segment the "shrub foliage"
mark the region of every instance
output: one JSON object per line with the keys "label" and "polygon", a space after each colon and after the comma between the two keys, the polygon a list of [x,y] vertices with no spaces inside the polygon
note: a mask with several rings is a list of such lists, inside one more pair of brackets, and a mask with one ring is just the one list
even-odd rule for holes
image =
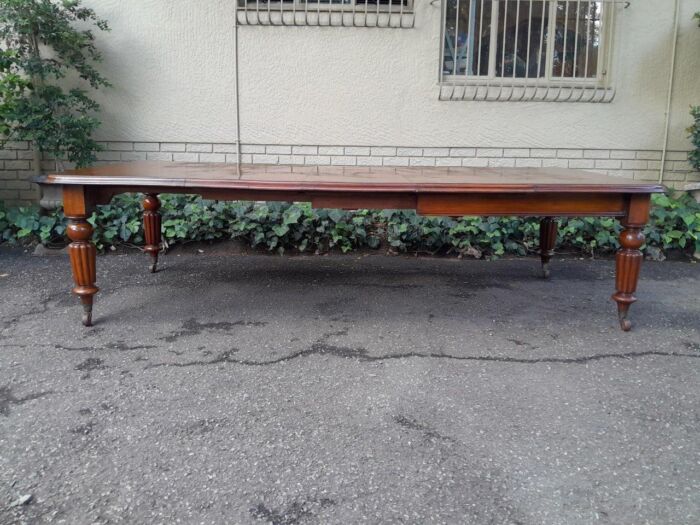
{"label": "shrub foliage", "polygon": [[[395,252],[426,253],[492,258],[507,255],[524,255],[537,252],[539,240],[539,220],[535,218],[423,217],[409,211],[389,210],[379,211],[365,210],[353,211],[313,209],[307,203],[220,202],[184,195],[163,195],[162,200],[163,238],[169,245],[194,241],[241,240],[249,245],[280,253],[287,251],[320,253],[335,250],[377,249],[384,246]],[[700,207],[687,193],[677,198],[655,194],[651,220],[645,231],[647,241],[644,250],[649,257],[660,258],[669,250],[700,251]],[[100,250],[123,244],[138,245],[143,243],[141,195],[120,195],[107,206],[100,206],[89,221],[95,226],[94,240]],[[61,210],[42,215],[37,208],[4,209],[0,206],[0,242],[23,243],[65,244],[65,219]],[[559,220],[559,249],[568,249],[591,256],[611,253],[618,248],[619,221],[611,218],[565,218]]]}
{"label": "shrub foliage", "polygon": [[60,161],[67,160],[83,167],[94,161],[99,146],[90,136],[100,123],[94,115],[99,109],[98,104],[90,98],[87,90],[109,86],[108,82],[93,65],[103,59],[96,48],[93,29],[108,30],[108,26],[92,9],[81,6],[81,0],[0,0],[0,105],[0,138],[5,140],[30,141],[35,149]]}

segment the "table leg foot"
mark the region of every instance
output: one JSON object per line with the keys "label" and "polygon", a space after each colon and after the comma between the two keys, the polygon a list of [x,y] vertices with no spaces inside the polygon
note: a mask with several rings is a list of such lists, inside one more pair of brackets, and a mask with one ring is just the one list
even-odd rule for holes
{"label": "table leg foot", "polygon": [[157,194],[147,194],[144,199],[143,204],[144,208],[143,219],[145,238],[146,244],[143,250],[151,256],[151,263],[149,266],[150,273],[155,273],[157,270],[158,257],[161,247],[161,215],[159,211],[161,204]]}
{"label": "table leg foot", "polygon": [[618,317],[621,329],[626,332],[630,331],[632,327],[632,323],[627,317],[629,309],[629,304],[624,308],[620,307],[618,310]]}
{"label": "table leg foot", "polygon": [[92,327],[92,313],[93,305],[91,300],[89,303],[83,302],[83,311],[82,322],[85,327]]}
{"label": "table leg foot", "polygon": [[557,237],[557,222],[551,217],[544,217],[540,223],[540,252],[542,267],[542,275],[544,279],[548,279],[550,276],[550,261],[553,255]]}
{"label": "table leg foot", "polygon": [[550,268],[550,264],[548,263],[542,263],[542,277],[545,279],[549,279],[551,273]]}

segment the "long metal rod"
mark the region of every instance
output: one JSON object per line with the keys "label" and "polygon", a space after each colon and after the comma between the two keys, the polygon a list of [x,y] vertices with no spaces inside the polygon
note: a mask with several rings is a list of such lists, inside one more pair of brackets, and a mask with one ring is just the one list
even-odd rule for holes
{"label": "long metal rod", "polygon": [[587,7],[587,17],[586,40],[586,54],[584,72],[584,77],[588,78],[589,69],[589,65],[591,32],[591,22],[593,17],[592,8],[594,5],[597,13],[597,5],[589,0]]}
{"label": "long metal rod", "polygon": [[455,19],[454,42],[452,53],[452,75],[453,79],[452,86],[452,91],[450,98],[454,99],[454,95],[457,87],[457,82],[459,55],[459,42],[458,38],[459,32],[459,13],[461,5],[461,0],[457,0],[455,3]]}
{"label": "long metal rod", "polygon": [[[516,0],[515,32],[513,44],[513,52],[512,57],[513,67],[512,80],[515,80],[517,74],[518,54],[518,42],[519,30],[520,8],[520,0]],[[513,85],[511,85],[509,95],[506,101],[510,101],[515,93],[515,89]]]}
{"label": "long metal rod", "polygon": [[502,49],[501,58],[501,65],[500,82],[498,95],[495,99],[500,100],[503,92],[505,77],[505,58],[507,27],[508,3],[507,0],[504,4],[503,27]]}
{"label": "long metal rod", "polygon": [[234,13],[235,17],[234,24],[234,64],[235,68],[234,83],[234,92],[236,119],[236,161],[238,178],[240,179],[242,175],[241,168],[241,129],[240,106],[239,65],[240,67],[239,52],[239,33],[238,10],[238,0],[234,1]]}
{"label": "long metal rod", "polygon": [[[537,61],[537,74],[535,82],[535,87],[534,96],[536,97],[539,92],[539,86],[541,75],[547,74],[546,73],[542,66],[542,57],[544,41],[545,27],[545,20],[547,13],[547,2],[542,1],[542,10],[540,24],[540,37]],[[545,58],[547,53],[545,48]],[[545,59],[545,68],[546,66],[546,57]]]}
{"label": "long metal rod", "polygon": [[497,1],[492,1],[491,18],[491,28],[489,42],[489,56],[488,73],[486,81],[485,100],[488,100],[491,87],[491,80],[496,78],[497,48],[497,32],[492,28],[497,27],[500,10],[500,3]]}
{"label": "long metal rod", "polygon": [[[620,63],[619,59],[621,46],[617,44],[616,49],[613,43],[613,36],[617,33],[616,24],[617,10],[615,5],[611,5],[607,10],[610,15],[610,24],[601,32],[602,40],[601,45],[604,51],[606,58],[604,59],[605,71],[605,78],[602,84],[605,88],[610,86],[611,70],[613,64]],[[600,66],[598,66],[597,78],[601,78],[602,74],[600,70]],[[605,89],[603,89],[602,100],[605,96]],[[630,5],[626,4],[625,8]]]}
{"label": "long metal rod", "polygon": [[668,139],[669,135],[671,110],[675,73],[675,64],[677,52],[678,31],[679,21],[679,0],[675,0],[674,5],[674,25],[670,67],[665,115],[665,125],[659,179],[659,183],[662,183],[665,172],[665,164],[668,148]]}
{"label": "long metal rod", "polygon": [[445,55],[445,46],[447,38],[446,31],[446,2],[441,2],[440,29],[440,45],[439,49],[440,53],[439,60],[438,81],[438,85],[442,84],[444,77],[444,69],[445,65],[444,61]]}
{"label": "long metal rod", "polygon": [[513,63],[513,67],[512,78],[515,79],[517,74],[518,47],[519,26],[520,14],[520,0],[517,0],[516,3],[515,31],[513,46],[513,53],[512,57]]}
{"label": "long metal rod", "polygon": [[468,33],[466,41],[466,64],[465,75],[469,75],[472,74],[473,68],[473,57],[474,49],[473,42],[475,37],[476,25],[476,4],[477,0],[469,0],[469,4]]}
{"label": "long metal rod", "polygon": [[[476,61],[476,68],[474,72],[474,76],[481,76],[481,66],[482,44],[482,40],[484,12],[484,0],[480,0],[479,12],[478,33],[475,35],[478,40],[478,47]],[[475,100],[478,96],[479,92],[479,87],[477,86],[472,93],[471,100]],[[466,93],[466,87],[465,90]]]}
{"label": "long metal rod", "polygon": [[[599,30],[599,37],[597,54],[596,59],[597,64],[595,74],[597,84],[590,97],[586,102],[597,102],[595,100],[599,90],[601,91],[601,98],[597,101],[604,101],[607,91],[606,87],[609,85],[609,71],[612,64],[612,55],[607,51],[611,48],[608,40],[612,41],[612,37],[615,32],[615,5],[606,6],[604,2],[593,2],[596,7],[596,13],[599,13],[599,18],[607,17],[606,26],[602,28],[603,32]],[[602,63],[605,69],[601,70],[601,63]],[[601,62],[601,56],[603,56],[603,61]]]}
{"label": "long metal rod", "polygon": [[482,43],[483,24],[484,12],[484,0],[480,0],[480,4],[479,29],[478,33],[476,36],[478,39],[477,64],[476,65],[475,75],[478,76],[480,75],[481,67]]}
{"label": "long metal rod", "polygon": [[563,30],[564,36],[562,54],[563,55],[561,65],[561,76],[563,79],[565,75],[566,61],[567,49],[568,27],[569,8],[570,2],[565,2],[564,25]]}
{"label": "long metal rod", "polygon": [[[527,43],[526,50],[526,57],[525,76],[526,80],[530,78],[529,71],[530,73],[530,51],[532,36],[532,20],[534,0],[529,2],[528,21]],[[524,99],[527,89],[524,87],[520,97],[520,101]]]}
{"label": "long metal rod", "polygon": [[555,45],[556,35],[556,25],[558,1],[552,1],[549,3],[548,34],[549,38],[548,39],[545,58],[545,68],[544,72],[545,84],[545,89],[544,100],[549,100],[549,95],[552,85],[552,81],[554,76],[553,71],[553,46]]}
{"label": "long metal rod", "polygon": [[[453,74],[455,77],[458,75],[459,59],[460,54],[459,47],[459,19],[461,4],[461,0],[456,1],[455,20],[455,29],[454,42],[453,65]],[[377,6],[380,4],[377,2]]]}
{"label": "long metal rod", "polygon": [[[591,10],[592,2],[587,0],[586,5],[586,35],[585,52],[584,71],[583,78],[586,79],[588,78],[589,61],[590,47],[590,39],[591,21],[592,15]],[[579,97],[574,102],[579,102],[583,100],[584,92],[582,89],[579,93]],[[593,4],[596,5],[596,11],[597,9],[597,4]],[[578,65],[578,62],[575,63]],[[578,20],[577,25],[578,27]]]}
{"label": "long metal rod", "polygon": [[[571,78],[578,78],[576,72],[577,72],[578,56],[578,40],[579,22],[580,4],[579,0],[576,0],[576,20],[574,36],[574,53],[572,59],[572,71]],[[563,101],[571,101],[574,94],[574,90],[569,89],[569,96]],[[579,101],[582,95],[582,91],[579,95]]]}
{"label": "long metal rod", "polygon": [[573,63],[572,76],[577,78],[578,62],[578,44],[579,38],[580,16],[580,1],[577,0],[576,5],[576,18],[574,38],[574,50]]}

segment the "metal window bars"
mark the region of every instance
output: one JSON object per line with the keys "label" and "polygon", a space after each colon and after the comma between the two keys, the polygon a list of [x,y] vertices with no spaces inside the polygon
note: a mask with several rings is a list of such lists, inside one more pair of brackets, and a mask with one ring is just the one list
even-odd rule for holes
{"label": "metal window bars", "polygon": [[615,95],[610,67],[613,62],[613,37],[616,32],[616,12],[630,3],[617,0],[445,0],[442,4],[442,45],[440,57],[439,100],[590,102],[611,102]]}
{"label": "metal window bars", "polygon": [[413,8],[413,0],[237,0],[237,21],[239,25],[280,26],[360,27],[379,28],[413,28],[415,23]]}

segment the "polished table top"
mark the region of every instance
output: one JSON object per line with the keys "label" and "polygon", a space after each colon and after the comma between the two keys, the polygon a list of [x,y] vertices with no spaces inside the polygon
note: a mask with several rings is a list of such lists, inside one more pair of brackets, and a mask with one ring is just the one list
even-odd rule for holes
{"label": "polished table top", "polygon": [[48,174],[35,179],[40,184],[118,186],[143,186],[270,190],[287,191],[417,192],[453,193],[468,192],[482,193],[499,192],[543,192],[656,193],[665,191],[659,184],[603,175],[595,172],[557,168],[482,168],[460,167],[358,167],[243,164],[240,169],[234,164],[151,162],[134,162],[105,165]]}

